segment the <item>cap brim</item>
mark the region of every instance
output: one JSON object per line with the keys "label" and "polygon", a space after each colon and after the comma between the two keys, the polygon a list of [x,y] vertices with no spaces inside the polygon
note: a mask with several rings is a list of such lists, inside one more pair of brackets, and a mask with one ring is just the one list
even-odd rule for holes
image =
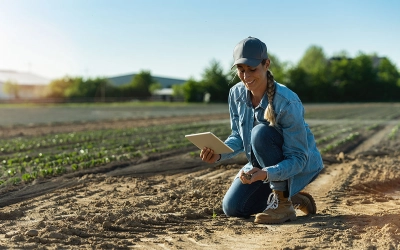
{"label": "cap brim", "polygon": [[241,58],[237,60],[236,60],[231,68],[232,69],[237,65],[239,64],[243,64],[247,65],[251,67],[256,67],[263,61],[259,59],[251,59],[245,58]]}

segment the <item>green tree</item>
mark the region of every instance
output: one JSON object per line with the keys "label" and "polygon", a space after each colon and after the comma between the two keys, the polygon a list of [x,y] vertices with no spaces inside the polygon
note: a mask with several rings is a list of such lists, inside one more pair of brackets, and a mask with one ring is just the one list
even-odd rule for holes
{"label": "green tree", "polygon": [[343,58],[335,58],[330,65],[330,78],[334,86],[337,87],[339,99],[336,101],[359,102],[380,101],[384,90],[379,85],[377,74],[378,70],[374,67],[372,58],[372,56],[361,53],[353,59]]}
{"label": "green tree", "polygon": [[134,98],[135,97],[142,98],[146,98],[151,96],[150,87],[152,84],[156,83],[156,82],[151,75],[150,71],[141,70],[137,75],[136,73],[135,77],[132,80],[130,84],[129,84],[132,89],[131,90]]}
{"label": "green tree", "polygon": [[227,74],[225,74],[223,69],[218,61],[212,60],[209,67],[205,69],[202,75],[201,85],[202,85],[204,91],[203,96],[206,92],[210,94],[210,102],[227,102],[230,88],[229,80]]}
{"label": "green tree", "polygon": [[173,92],[173,96],[176,97],[184,97],[184,94],[183,85],[175,84],[176,85],[172,85]]}
{"label": "green tree", "polygon": [[198,81],[197,81],[193,78],[189,78],[189,80],[185,82],[182,86],[182,90],[185,102],[201,102],[203,101],[204,89]]}
{"label": "green tree", "polygon": [[86,98],[99,100],[104,101],[109,97],[120,97],[120,92],[118,88],[113,86],[104,78],[94,78],[84,79],[81,77],[70,77],[66,76],[66,77],[58,79],[53,80],[48,87],[46,97],[55,98],[62,98],[77,99],[77,98],[82,100]]}
{"label": "green tree", "polygon": [[347,101],[348,99],[346,94],[346,90],[351,83],[351,74],[352,76],[351,67],[351,60],[346,57],[338,57],[334,58],[331,58],[329,65],[329,79],[331,86],[334,90],[330,93],[331,95],[331,102],[340,102]]}
{"label": "green tree", "polygon": [[70,98],[100,98],[102,99],[106,97],[107,89],[108,85],[109,85],[108,81],[104,78],[90,78],[85,80],[80,77],[76,77],[78,78],[75,78],[72,85],[66,92],[66,96]]}
{"label": "green tree", "polygon": [[378,66],[378,79],[380,91],[382,92],[382,101],[399,101],[400,99],[400,85],[397,84],[400,83],[400,75],[395,65],[387,58],[382,58]]}
{"label": "green tree", "polygon": [[347,96],[345,97],[350,98],[349,101],[353,101],[353,100],[365,102],[371,101],[375,101],[379,99],[380,91],[379,87],[377,83],[377,70],[373,66],[372,57],[361,53],[351,61],[351,77],[350,75],[351,83],[345,91]]}
{"label": "green tree", "polygon": [[283,84],[287,84],[289,80],[288,77],[289,63],[287,62],[281,62],[278,58],[278,57],[270,53],[269,52],[268,56],[270,60],[271,64],[270,65],[270,69],[273,74],[275,81],[276,81]]}
{"label": "green tree", "polygon": [[156,83],[152,83],[149,88],[150,93],[152,93],[152,94],[157,90],[158,90],[162,89],[162,85],[158,82],[154,82]]}
{"label": "green tree", "polygon": [[342,58],[342,59],[346,58],[350,58],[350,57],[349,53],[345,50],[341,50],[341,51],[333,53],[332,58]]}
{"label": "green tree", "polygon": [[3,90],[6,94],[14,96],[15,99],[17,99],[19,98],[19,94],[20,88],[17,82],[15,82],[13,81],[9,80],[4,83]]}
{"label": "green tree", "polygon": [[299,67],[309,74],[316,74],[319,72],[323,72],[325,69],[327,65],[327,60],[324,52],[322,48],[318,46],[314,45],[313,45],[308,48],[303,56],[300,60],[298,64]]}
{"label": "green tree", "polygon": [[308,48],[298,64],[298,67],[302,69],[308,75],[307,82],[303,84],[308,93],[306,97],[308,101],[319,102],[328,101],[330,88],[330,84],[327,76],[328,70],[328,61],[322,48],[315,45],[313,45]]}
{"label": "green tree", "polygon": [[310,89],[309,84],[309,78],[310,78],[306,71],[303,68],[299,67],[292,67],[294,68],[289,69],[287,73],[287,81],[286,85],[298,95],[300,99],[304,102],[308,102],[312,100],[312,98],[311,94],[309,90]]}
{"label": "green tree", "polygon": [[67,97],[66,93],[68,90],[69,89],[73,87],[75,79],[67,76],[64,77],[59,79],[56,79],[54,80],[48,85],[47,90],[46,97],[51,98],[63,98]]}

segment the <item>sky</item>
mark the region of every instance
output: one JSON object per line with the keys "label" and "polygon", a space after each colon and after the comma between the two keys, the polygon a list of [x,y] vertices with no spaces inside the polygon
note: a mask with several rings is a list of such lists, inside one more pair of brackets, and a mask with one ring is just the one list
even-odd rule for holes
{"label": "sky", "polygon": [[265,42],[269,51],[281,61],[297,64],[311,44],[322,47],[328,58],[344,50],[351,56],[356,56],[360,53],[373,54],[387,57],[400,69],[400,0],[284,0],[280,1],[264,0],[71,0],[0,0],[0,70],[11,70],[34,73],[50,79],[60,78],[65,76],[100,77],[109,77],[135,73],[145,70],[150,71],[152,75],[182,79],[201,79],[203,72],[214,59],[228,72],[233,61],[232,54],[235,45],[241,40],[249,36],[256,37]]}

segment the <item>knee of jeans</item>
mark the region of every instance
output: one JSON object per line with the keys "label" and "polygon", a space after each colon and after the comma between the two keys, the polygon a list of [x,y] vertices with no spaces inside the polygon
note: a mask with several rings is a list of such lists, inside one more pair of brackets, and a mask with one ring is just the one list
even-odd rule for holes
{"label": "knee of jeans", "polygon": [[235,199],[229,199],[225,197],[223,200],[222,205],[223,212],[228,216],[239,216],[238,207],[237,201],[236,203],[234,200]]}
{"label": "knee of jeans", "polygon": [[264,147],[266,142],[267,141],[271,139],[268,132],[266,131],[269,129],[267,125],[262,124],[258,124],[252,129],[251,136],[251,141],[255,150],[260,147]]}

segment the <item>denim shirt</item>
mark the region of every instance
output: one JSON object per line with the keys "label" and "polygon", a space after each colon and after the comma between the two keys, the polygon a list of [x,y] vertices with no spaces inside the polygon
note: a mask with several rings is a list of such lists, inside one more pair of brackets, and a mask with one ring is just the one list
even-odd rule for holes
{"label": "denim shirt", "polygon": [[[288,180],[289,197],[296,194],[317,177],[319,173],[323,168],[323,163],[321,155],[316,146],[314,136],[304,118],[304,108],[298,96],[284,85],[275,82],[276,90],[274,97],[273,104],[276,120],[276,129],[283,137],[284,142],[282,147],[284,160],[273,166],[261,166],[268,174],[268,181],[281,181]],[[251,132],[254,126],[254,117],[261,123],[269,124],[264,117],[265,110],[268,105],[268,98],[265,93],[258,107],[254,110],[251,102],[250,93],[241,81],[230,89],[229,98],[229,108],[232,134],[225,140],[225,144],[232,148],[234,152],[221,155],[220,161],[231,158],[244,151],[249,162],[243,167],[243,171],[249,171],[253,167],[251,164]]]}

